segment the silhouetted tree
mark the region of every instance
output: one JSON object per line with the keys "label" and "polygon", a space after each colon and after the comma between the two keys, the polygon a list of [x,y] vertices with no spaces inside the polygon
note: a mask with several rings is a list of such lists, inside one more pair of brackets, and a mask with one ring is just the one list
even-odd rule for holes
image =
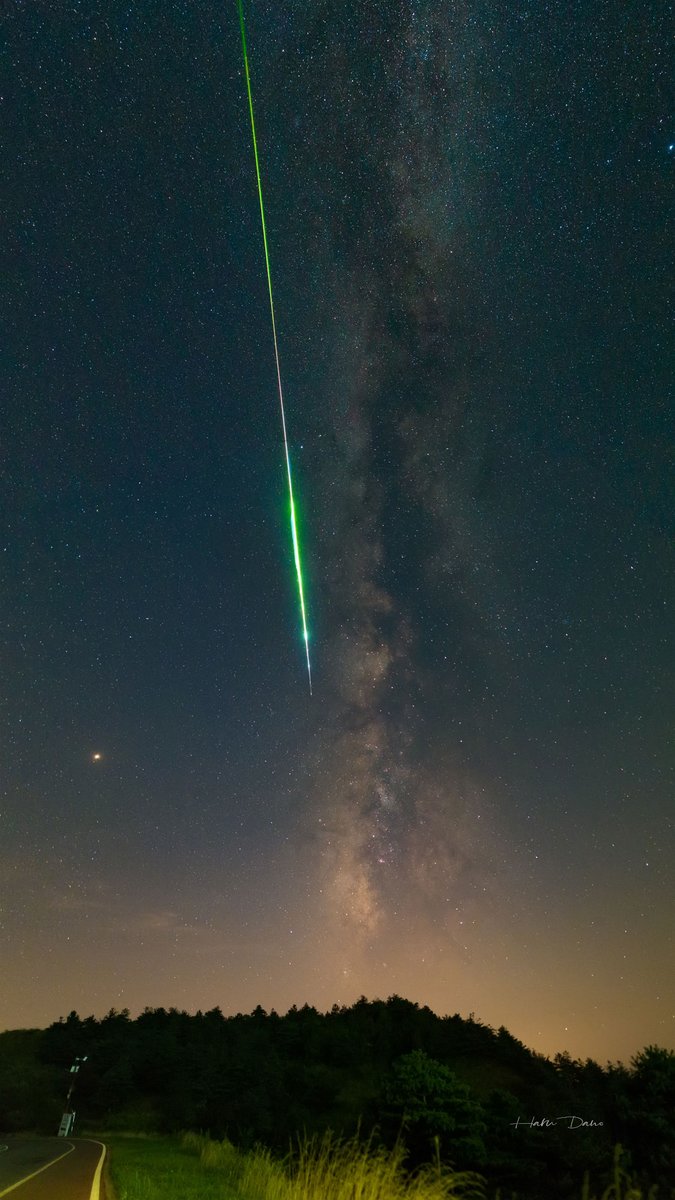
{"label": "silhouetted tree", "polygon": [[[518,1192],[519,1200],[577,1200],[585,1167],[595,1179],[609,1179],[613,1144],[620,1141],[643,1182],[660,1182],[664,1199],[675,1173],[675,1054],[649,1046],[628,1067],[577,1061],[564,1052],[551,1061],[531,1051],[508,1032],[456,1014],[444,1018],[397,995],[385,1001],[360,998],[353,1006],[336,1005],[325,1015],[307,1004],[281,1015],[260,1008],[226,1018],[218,1007],[192,1016],[176,1009],[147,1009],[133,1021],[128,1012],[112,1009],[101,1020],[72,1013],[43,1031],[16,1031],[0,1034],[0,1129],[55,1132],[74,1057],[89,1056],[77,1078],[76,1105],[81,1125],[171,1131],[192,1127],[248,1145],[257,1140],[283,1152],[297,1132],[333,1130],[348,1137],[360,1128],[365,1137],[379,1124],[385,1141],[393,1141],[405,1121],[405,1136],[418,1163],[430,1156],[430,1139],[438,1135],[444,1155],[458,1164],[482,1168],[493,1190],[499,1186]],[[511,1128],[516,1118],[567,1113],[605,1122],[590,1130]]]}
{"label": "silhouetted tree", "polygon": [[399,1121],[413,1161],[418,1162],[430,1157],[434,1141],[438,1139],[442,1155],[458,1167],[476,1167],[485,1163],[487,1156],[483,1138],[486,1131],[481,1105],[450,1069],[431,1058],[422,1050],[416,1050],[396,1060],[384,1087],[385,1118],[391,1128],[392,1118]]}
{"label": "silhouetted tree", "polygon": [[675,1052],[650,1045],[631,1059],[632,1072],[625,1081],[625,1091],[620,1110],[622,1129],[621,1143],[630,1148],[632,1165],[651,1182],[656,1182],[662,1189],[675,1183]]}

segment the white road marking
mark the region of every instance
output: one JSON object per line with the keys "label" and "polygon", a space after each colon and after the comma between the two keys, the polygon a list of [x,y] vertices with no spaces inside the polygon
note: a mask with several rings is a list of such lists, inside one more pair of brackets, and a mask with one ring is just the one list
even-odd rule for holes
{"label": "white road marking", "polygon": [[7,1188],[0,1192],[0,1198],[5,1196],[11,1192],[50,1167],[75,1150],[75,1145],[70,1143],[70,1149],[61,1154],[51,1161]]}

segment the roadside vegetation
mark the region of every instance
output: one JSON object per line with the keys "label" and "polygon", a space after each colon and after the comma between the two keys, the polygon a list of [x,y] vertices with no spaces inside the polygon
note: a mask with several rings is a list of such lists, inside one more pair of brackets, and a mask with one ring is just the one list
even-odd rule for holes
{"label": "roadside vegetation", "polygon": [[[115,1200],[356,1200],[521,1200],[516,1190],[488,1189],[481,1177],[469,1172],[456,1172],[436,1160],[411,1175],[405,1168],[405,1150],[400,1142],[391,1151],[352,1139],[343,1143],[329,1135],[304,1140],[283,1160],[276,1160],[268,1150],[259,1147],[243,1154],[226,1139],[217,1141],[191,1131],[180,1138],[156,1138],[119,1135],[106,1139],[111,1155],[111,1175]],[[643,1188],[636,1183],[626,1165],[626,1155],[620,1145],[615,1146],[611,1178],[606,1187],[593,1188],[588,1172],[575,1196],[583,1200],[667,1200],[656,1185]]]}
{"label": "roadside vegetation", "polygon": [[370,1200],[482,1200],[485,1194],[480,1177],[468,1172],[455,1172],[438,1162],[427,1164],[411,1175],[405,1171],[405,1148],[399,1143],[392,1150],[371,1146],[354,1138],[344,1143],[328,1135],[304,1140],[282,1161],[277,1160],[266,1150],[259,1147],[243,1155],[227,1139],[216,1141],[195,1133],[186,1133],[181,1140],[129,1139],[122,1137],[111,1138],[111,1173],[117,1200],[261,1200]]}
{"label": "roadside vegetation", "polygon": [[[439,1163],[450,1164],[458,1176],[483,1175],[489,1200],[579,1200],[585,1174],[587,1200],[672,1200],[675,1177],[675,1052],[650,1045],[626,1065],[574,1060],[565,1051],[549,1059],[528,1049],[503,1027],[496,1030],[470,1017],[441,1016],[394,995],[386,1001],[365,1000],[323,1014],[308,1006],[281,1015],[260,1009],[226,1018],[219,1009],[193,1015],[173,1009],[147,1009],[134,1020],[128,1012],[111,1012],[101,1020],[72,1013],[47,1029],[0,1034],[0,1132],[56,1133],[71,1080],[70,1066],[80,1058],[74,1096],[78,1132],[86,1127],[94,1137],[127,1132],[177,1136],[183,1130],[202,1130],[210,1139],[197,1154],[187,1146],[171,1149],[183,1171],[209,1167],[200,1154],[222,1155],[224,1145],[235,1146],[237,1158],[274,1178],[279,1196],[295,1198],[289,1184],[311,1170],[287,1152],[304,1135],[305,1155],[323,1145],[323,1168],[314,1161],[311,1178],[324,1169],[323,1188],[328,1187],[326,1137],[332,1137],[330,1162],[348,1174],[344,1146],[368,1145],[368,1155],[359,1157],[361,1175],[375,1158],[379,1174],[405,1146],[405,1168],[399,1187],[440,1187]],[[618,1142],[624,1147],[618,1183],[612,1155]],[[220,1170],[214,1195],[230,1200],[223,1188],[229,1177]],[[232,1166],[229,1186],[241,1189],[244,1176]],[[153,1167],[137,1194],[153,1187],[158,1174]],[[205,1180],[195,1195],[209,1197]],[[448,1186],[449,1166],[444,1166],[443,1186]],[[562,1114],[574,1114],[574,1128]]]}
{"label": "roadside vegetation", "polygon": [[144,1136],[114,1135],[104,1137],[109,1152],[108,1171],[114,1193],[114,1200],[240,1200],[240,1193],[228,1184],[221,1174],[215,1173],[176,1138]]}

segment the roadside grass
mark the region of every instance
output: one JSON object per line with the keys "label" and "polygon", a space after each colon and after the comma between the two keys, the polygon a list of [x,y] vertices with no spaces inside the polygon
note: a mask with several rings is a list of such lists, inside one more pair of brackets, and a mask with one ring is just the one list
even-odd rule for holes
{"label": "roadside grass", "polygon": [[[412,1175],[406,1173],[403,1147],[389,1151],[358,1140],[341,1141],[330,1135],[302,1140],[282,1162],[261,1146],[248,1153],[239,1152],[227,1139],[216,1141],[191,1131],[180,1138],[125,1135],[102,1136],[110,1150],[109,1169],[114,1191],[114,1200],[486,1200],[485,1186],[481,1177],[469,1172],[455,1172],[437,1161]],[[624,1165],[624,1152],[620,1146],[615,1147],[611,1184],[600,1192],[592,1191],[587,1173],[581,1188],[581,1200],[663,1200],[656,1187],[639,1188]],[[517,1192],[496,1190],[493,1200],[517,1200]]]}
{"label": "roadside grass", "polygon": [[405,1150],[400,1144],[391,1151],[354,1139],[342,1141],[328,1133],[321,1137],[303,1139],[282,1163],[277,1160],[262,1147],[242,1157],[236,1154],[229,1142],[213,1143],[194,1134],[184,1135],[183,1145],[199,1154],[202,1162],[209,1162],[222,1171],[226,1179],[237,1186],[241,1200],[388,1200],[482,1200],[484,1193],[481,1176],[468,1172],[457,1173],[438,1162],[410,1175],[404,1170]]}
{"label": "roadside grass", "polygon": [[116,1200],[355,1200],[466,1200],[482,1200],[484,1193],[480,1177],[470,1173],[456,1173],[436,1162],[410,1177],[405,1171],[403,1147],[388,1151],[354,1140],[342,1142],[329,1135],[305,1140],[281,1163],[262,1147],[243,1155],[227,1139],[217,1142],[197,1133],[187,1133],[181,1138],[126,1138],[117,1134],[105,1139],[110,1151],[110,1173]]}
{"label": "roadside grass", "polygon": [[240,1200],[240,1193],[223,1178],[195,1156],[191,1149],[182,1146],[180,1140],[167,1137],[138,1137],[115,1134],[101,1136],[110,1153],[108,1168],[114,1191],[115,1200]]}

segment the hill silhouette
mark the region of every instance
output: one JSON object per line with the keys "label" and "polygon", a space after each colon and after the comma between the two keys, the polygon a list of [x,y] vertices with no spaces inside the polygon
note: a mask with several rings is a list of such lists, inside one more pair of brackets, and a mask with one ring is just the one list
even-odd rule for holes
{"label": "hill silhouette", "polygon": [[283,1154],[298,1132],[372,1133],[389,1146],[402,1136],[411,1168],[430,1157],[436,1137],[443,1157],[459,1169],[481,1170],[491,1185],[518,1191],[518,1197],[577,1198],[584,1171],[607,1177],[615,1143],[622,1143],[635,1176],[659,1185],[659,1200],[670,1196],[675,1179],[675,1053],[649,1046],[628,1065],[577,1061],[562,1053],[551,1060],[527,1048],[503,1027],[496,1030],[471,1017],[438,1016],[429,1009],[394,995],[385,1001],[365,999],[323,1014],[308,1005],[282,1015],[258,1009],[226,1018],[218,1008],[192,1015],[176,1009],[147,1009],[136,1018],[113,1009],[101,1020],[73,1013],[43,1030],[17,1030],[0,1034],[0,1131],[57,1131],[75,1058],[87,1057],[76,1077],[73,1101],[80,1128],[140,1132],[198,1130],[229,1139],[245,1149],[259,1142]]}

